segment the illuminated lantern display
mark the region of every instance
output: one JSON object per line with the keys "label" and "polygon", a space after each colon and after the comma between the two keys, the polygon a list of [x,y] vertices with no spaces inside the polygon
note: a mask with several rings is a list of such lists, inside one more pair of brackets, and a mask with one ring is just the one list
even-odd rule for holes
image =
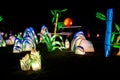
{"label": "illuminated lantern display", "polygon": [[44,41],[42,37],[42,35],[49,35],[47,36],[51,37],[51,34],[49,34],[48,29],[45,25],[42,25],[40,33],[40,42],[42,42],[43,44]]}
{"label": "illuminated lantern display", "polygon": [[0,23],[3,19],[2,16],[0,16]]}
{"label": "illuminated lantern display", "polygon": [[2,34],[0,34],[0,47],[6,47],[6,43],[4,39],[3,38]]}
{"label": "illuminated lantern display", "polygon": [[67,18],[64,20],[64,24],[66,27],[70,27],[73,23],[72,19],[71,18]]}
{"label": "illuminated lantern display", "polygon": [[70,48],[70,43],[68,39],[66,37],[65,44],[65,48],[68,49]]}
{"label": "illuminated lantern display", "polygon": [[[75,50],[75,46],[79,46],[81,42],[81,40],[85,39],[84,40],[86,39],[84,35],[83,31],[80,31],[75,34],[74,35],[74,36],[71,43],[71,50],[74,51]],[[77,44],[76,45],[76,43],[77,43]]]}
{"label": "illuminated lantern display", "polygon": [[83,47],[85,52],[94,52],[94,47],[91,41],[89,40],[82,40],[80,46],[82,46]]}
{"label": "illuminated lantern display", "polygon": [[77,46],[75,52],[75,54],[81,55],[85,55],[85,52],[83,47],[81,46]]}
{"label": "illuminated lantern display", "polygon": [[40,33],[43,34],[48,34],[48,28],[44,25],[42,25]]}
{"label": "illuminated lantern display", "polygon": [[11,35],[9,38],[9,39],[6,40],[6,44],[9,45],[13,45],[15,40],[15,36]]}
{"label": "illuminated lantern display", "polygon": [[31,51],[32,48],[36,49],[36,44],[38,44],[38,40],[33,28],[31,27],[27,28],[26,28],[25,32],[24,30],[23,39],[23,46],[22,44],[23,48],[23,51]]}
{"label": "illuminated lantern display", "polygon": [[18,53],[22,52],[22,40],[18,38],[15,38],[14,44],[13,47],[13,53]]}
{"label": "illuminated lantern display", "polygon": [[23,71],[27,71],[30,70],[31,65],[30,64],[30,58],[29,54],[27,54],[21,59],[20,60],[20,66]]}
{"label": "illuminated lantern display", "polygon": [[105,39],[104,43],[105,53],[105,57],[108,57],[110,54],[111,47],[110,46],[110,41],[112,33],[111,34],[112,30],[112,26],[113,14],[113,9],[111,8],[109,9],[107,9],[107,13],[106,26]]}
{"label": "illuminated lantern display", "polygon": [[24,71],[28,71],[32,69],[34,71],[40,70],[41,68],[41,56],[39,52],[40,51],[32,50],[31,51],[30,55],[29,53],[25,55],[21,60],[20,58],[20,66],[23,72]]}
{"label": "illuminated lantern display", "polygon": [[25,37],[25,39],[24,39],[22,44],[23,50],[24,51],[31,51],[33,47],[35,50],[36,48],[35,42],[33,42],[33,40],[29,37]]}
{"label": "illuminated lantern display", "polygon": [[[73,51],[77,54],[85,54],[85,52],[94,52],[94,48],[92,42],[88,40],[87,41],[84,35],[83,31],[80,31],[75,34],[74,35],[71,45],[71,51]],[[83,48],[83,49],[82,50],[82,48]]]}
{"label": "illuminated lantern display", "polygon": [[33,49],[31,51],[30,58],[31,60],[31,64],[32,70],[36,71],[41,69],[42,65],[41,67],[41,57],[40,52]]}
{"label": "illuminated lantern display", "polygon": [[[101,20],[106,21],[106,27],[105,38],[104,45],[105,53],[105,57],[108,57],[110,54],[111,46],[115,47],[116,48],[119,46],[117,45],[110,44],[113,43],[114,38],[115,34],[113,34],[117,32],[115,31],[116,32],[112,33],[112,28],[113,14],[113,8],[109,8],[111,9],[107,9],[107,15],[106,16],[103,14],[99,12],[96,13],[96,17]],[[116,29],[119,31],[119,29],[118,25],[115,24]],[[111,36],[112,36],[112,37],[111,38]]]}
{"label": "illuminated lantern display", "polygon": [[20,66],[22,71],[27,71],[32,69],[34,71],[40,70],[41,68],[41,56],[39,51],[36,51],[36,45],[38,42],[37,37],[32,27],[27,28],[24,32],[23,37],[23,38],[20,36],[18,36],[15,40],[15,41],[13,49],[13,53],[19,53],[23,51],[31,51],[29,52],[31,53],[27,52],[25,56],[20,59]]}

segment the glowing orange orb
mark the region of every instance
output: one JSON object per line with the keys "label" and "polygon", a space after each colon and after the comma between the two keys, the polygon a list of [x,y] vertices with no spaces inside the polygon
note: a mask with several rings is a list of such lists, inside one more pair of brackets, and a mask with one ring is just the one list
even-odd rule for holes
{"label": "glowing orange orb", "polygon": [[70,27],[72,24],[73,23],[71,18],[67,18],[64,20],[64,24],[66,27]]}

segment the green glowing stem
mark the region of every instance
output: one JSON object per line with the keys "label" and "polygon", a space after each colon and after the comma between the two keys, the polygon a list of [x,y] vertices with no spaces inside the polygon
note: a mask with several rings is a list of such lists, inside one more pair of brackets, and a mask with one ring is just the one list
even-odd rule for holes
{"label": "green glowing stem", "polygon": [[55,25],[54,34],[55,35],[57,30],[58,18],[59,14],[57,12],[56,17],[56,21]]}

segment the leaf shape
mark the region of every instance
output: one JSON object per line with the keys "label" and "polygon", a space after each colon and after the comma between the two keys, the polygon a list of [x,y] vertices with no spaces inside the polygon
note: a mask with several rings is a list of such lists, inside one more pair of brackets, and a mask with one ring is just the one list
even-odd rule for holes
{"label": "leaf shape", "polygon": [[119,32],[120,30],[119,26],[115,23],[115,27]]}
{"label": "leaf shape", "polygon": [[96,15],[97,18],[102,20],[106,20],[106,16],[103,14],[99,12],[97,12]]}
{"label": "leaf shape", "polygon": [[22,35],[21,37],[20,33],[18,33],[17,38],[21,39],[22,40],[23,40]]}
{"label": "leaf shape", "polygon": [[64,12],[68,10],[69,9],[65,9],[61,10],[61,12]]}
{"label": "leaf shape", "polygon": [[55,17],[53,17],[52,22],[52,24],[55,20]]}
{"label": "leaf shape", "polygon": [[58,41],[54,41],[52,44],[53,47],[57,46],[61,47],[59,46],[62,46],[62,43]]}
{"label": "leaf shape", "polygon": [[112,34],[111,38],[111,42],[113,42],[115,37],[115,34]]}
{"label": "leaf shape", "polygon": [[53,10],[51,10],[52,15],[54,16],[55,15]]}
{"label": "leaf shape", "polygon": [[119,43],[120,45],[119,40],[120,42],[120,35],[118,35],[117,38],[116,43]]}
{"label": "leaf shape", "polygon": [[44,35],[42,35],[43,41],[45,42],[49,52],[50,50],[51,52],[52,47],[52,43],[49,36],[46,34]]}
{"label": "leaf shape", "polygon": [[0,23],[3,19],[2,16],[0,16]]}
{"label": "leaf shape", "polygon": [[53,40],[54,42],[57,37],[63,41],[62,37],[60,36],[62,35],[57,34],[55,36],[54,34],[51,38],[52,43],[53,42]]}
{"label": "leaf shape", "polygon": [[58,46],[54,47],[53,47],[51,51],[56,51],[54,50],[59,49],[61,51],[63,50]]}
{"label": "leaf shape", "polygon": [[113,44],[113,47],[116,48],[120,48],[120,46],[118,45]]}
{"label": "leaf shape", "polygon": [[58,31],[62,28],[63,29],[64,28],[64,24],[59,22],[58,25]]}
{"label": "leaf shape", "polygon": [[55,14],[55,15],[59,12],[61,11],[57,10],[54,10]]}

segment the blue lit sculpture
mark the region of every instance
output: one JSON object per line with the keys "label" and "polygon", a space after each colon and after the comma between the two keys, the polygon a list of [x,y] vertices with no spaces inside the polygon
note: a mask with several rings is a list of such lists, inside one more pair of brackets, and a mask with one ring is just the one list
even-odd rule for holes
{"label": "blue lit sculpture", "polygon": [[112,25],[113,13],[113,9],[111,8],[109,9],[107,9],[107,13],[106,26],[105,39],[104,45],[105,51],[105,57],[108,57],[110,54],[110,43],[112,32]]}

